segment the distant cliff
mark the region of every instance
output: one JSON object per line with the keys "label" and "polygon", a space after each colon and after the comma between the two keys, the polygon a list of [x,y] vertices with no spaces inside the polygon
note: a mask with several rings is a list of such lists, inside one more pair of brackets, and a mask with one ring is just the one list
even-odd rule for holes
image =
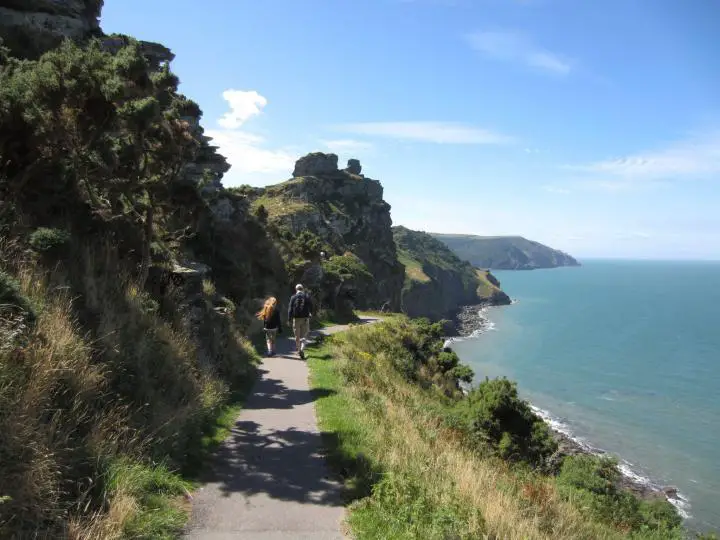
{"label": "distant cliff", "polygon": [[399,259],[405,267],[405,281],[402,293],[402,311],[412,317],[424,316],[433,319],[452,319],[461,306],[485,303],[495,305],[510,304],[510,299],[499,287],[499,282],[487,271],[474,268],[469,262],[462,260],[441,242],[426,233],[410,230],[404,227],[393,227],[393,234],[398,250]]}
{"label": "distant cliff", "polygon": [[566,253],[518,236],[498,237],[484,237],[471,235],[431,233],[433,237],[441,241],[461,258],[467,260],[475,266],[482,268],[520,270],[561,267],[562,266],[580,266],[579,262],[574,258]]}

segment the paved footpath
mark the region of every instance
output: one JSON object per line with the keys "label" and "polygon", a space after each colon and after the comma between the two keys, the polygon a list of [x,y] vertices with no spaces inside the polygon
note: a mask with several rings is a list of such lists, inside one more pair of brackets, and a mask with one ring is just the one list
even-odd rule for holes
{"label": "paved footpath", "polygon": [[[294,351],[294,341],[286,337],[277,340],[278,356],[264,359],[258,379],[231,433],[216,453],[208,470],[200,480],[205,484],[194,495],[191,518],[185,533],[186,539],[259,539],[268,540],[293,539],[342,539],[341,525],[344,515],[341,483],[331,477],[323,457],[320,434],[316,420],[307,364]],[[348,326],[333,326],[314,333],[328,335],[345,330]],[[368,323],[376,320],[364,319]]]}

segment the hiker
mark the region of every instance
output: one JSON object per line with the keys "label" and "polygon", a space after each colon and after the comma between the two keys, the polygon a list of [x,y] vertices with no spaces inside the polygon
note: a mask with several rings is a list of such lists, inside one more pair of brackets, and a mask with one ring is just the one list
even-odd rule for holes
{"label": "hiker", "polygon": [[263,307],[257,314],[258,319],[263,320],[267,349],[267,356],[271,357],[275,355],[275,344],[277,336],[282,330],[280,315],[280,311],[278,308],[276,297],[269,297],[265,302]]}
{"label": "hiker", "polygon": [[304,351],[309,330],[309,320],[312,315],[312,302],[301,283],[296,286],[296,293],[291,297],[288,310],[288,321],[292,321],[292,325],[294,333],[297,350],[301,359],[305,359]]}

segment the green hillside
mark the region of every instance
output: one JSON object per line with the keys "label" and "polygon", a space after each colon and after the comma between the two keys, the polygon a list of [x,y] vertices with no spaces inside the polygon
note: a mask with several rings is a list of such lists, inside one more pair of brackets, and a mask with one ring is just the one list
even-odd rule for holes
{"label": "green hillside", "polygon": [[477,269],[453,253],[446,245],[424,232],[410,230],[401,226],[392,228],[399,260],[405,267],[405,281],[402,292],[401,304],[403,312],[411,316],[426,316],[434,319],[445,318],[452,319],[459,306],[483,303],[496,304],[508,304],[511,300],[499,287],[499,283],[489,272]]}
{"label": "green hillside", "polygon": [[471,235],[430,233],[434,237],[442,242],[461,258],[467,260],[475,266],[483,268],[521,270],[529,269],[550,268],[565,266],[579,266],[580,264],[576,259],[566,253],[549,247],[538,242],[532,241],[519,236],[490,236],[486,237]]}

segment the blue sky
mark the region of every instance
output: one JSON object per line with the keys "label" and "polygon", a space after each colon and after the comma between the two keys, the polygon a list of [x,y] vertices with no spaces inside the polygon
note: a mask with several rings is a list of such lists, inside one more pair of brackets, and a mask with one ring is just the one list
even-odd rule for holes
{"label": "blue sky", "polygon": [[289,177],[296,157],[311,151],[334,151],[343,165],[350,156],[361,159],[364,174],[382,181],[395,223],[421,230],[489,235],[519,234],[584,257],[720,259],[720,4],[711,0],[602,0],[230,0],[105,0],[102,29],[165,44],[177,55],[172,67],[182,80],[181,90],[201,105],[206,129],[234,165],[224,185],[277,183]]}

